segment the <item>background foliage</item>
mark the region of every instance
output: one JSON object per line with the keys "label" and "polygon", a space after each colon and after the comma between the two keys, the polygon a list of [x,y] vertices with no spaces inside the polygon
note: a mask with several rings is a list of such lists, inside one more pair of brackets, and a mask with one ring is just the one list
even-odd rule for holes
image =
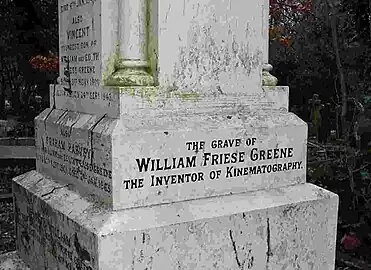
{"label": "background foliage", "polygon": [[0,118],[6,118],[5,111],[5,99],[10,100],[12,107],[12,114],[32,119],[37,112],[33,113],[30,107],[34,101],[35,95],[40,95],[43,99],[45,106],[48,101],[48,95],[50,78],[43,72],[35,69],[30,65],[29,60],[37,54],[46,55],[49,51],[58,52],[58,18],[57,13],[58,7],[55,1],[49,0],[0,0],[0,30],[1,31],[0,40]]}

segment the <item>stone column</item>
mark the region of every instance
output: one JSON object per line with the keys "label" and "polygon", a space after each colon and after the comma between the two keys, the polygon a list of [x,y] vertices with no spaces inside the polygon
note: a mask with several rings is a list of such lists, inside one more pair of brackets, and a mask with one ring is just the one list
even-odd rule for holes
{"label": "stone column", "polygon": [[269,0],[264,0],[262,6],[263,4],[263,8],[262,21],[263,25],[262,29],[263,33],[262,33],[264,40],[264,48],[263,63],[262,82],[263,86],[276,86],[278,81],[277,78],[270,74],[270,70],[271,72],[273,68],[269,63],[269,9],[270,5],[269,4]]}
{"label": "stone column", "polygon": [[148,0],[119,0],[119,34],[118,55],[115,66],[116,71],[111,75],[106,84],[110,86],[152,86],[154,83],[153,76],[148,73],[148,60],[147,56],[148,36],[147,22],[149,9],[147,5]]}

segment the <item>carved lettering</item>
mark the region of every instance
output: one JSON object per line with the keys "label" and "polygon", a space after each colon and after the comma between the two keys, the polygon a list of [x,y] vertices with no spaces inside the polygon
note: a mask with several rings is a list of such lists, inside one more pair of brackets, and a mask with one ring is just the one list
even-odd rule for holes
{"label": "carved lettering", "polygon": [[[36,201],[32,194],[22,192],[22,199],[27,198],[22,204],[22,200],[16,200],[15,207],[15,217],[17,224],[18,232],[20,237],[17,237],[19,246],[26,254],[40,253],[47,252],[57,261],[67,269],[96,269],[96,259],[88,247],[83,244],[76,233],[73,233],[74,230],[68,228],[74,228],[72,220],[60,213],[54,212],[50,206],[45,206],[43,201]],[[15,195],[19,194],[20,190],[16,190]]]}
{"label": "carved lettering", "polygon": [[[71,140],[67,140],[60,138],[56,138],[49,136],[45,136],[45,143],[39,147],[35,158],[43,165],[59,171],[66,175],[71,177],[88,185],[90,185],[103,191],[108,194],[112,193],[111,187],[112,175],[112,171],[108,168],[100,166],[94,163],[95,154],[93,149],[84,146]],[[65,133],[61,130],[61,134],[63,137],[67,137]],[[70,132],[68,137],[70,139]]]}
{"label": "carved lettering", "polygon": [[[135,158],[135,162],[138,172],[138,178],[129,179],[123,180],[124,189],[140,189],[146,186],[155,187],[193,183],[210,180],[216,180],[223,176],[226,179],[262,174],[284,172],[294,170],[303,170],[303,161],[294,159],[294,147],[288,147],[265,149],[257,146],[258,139],[255,136],[250,138],[213,139],[208,142],[204,141],[186,141],[185,146],[186,150],[194,152],[194,155],[186,156],[158,158],[156,157],[147,157]],[[274,164],[264,164],[264,161],[277,160]]]}
{"label": "carved lettering", "polygon": [[[64,86],[70,86],[73,90],[77,89],[79,91],[81,88],[90,89],[99,87],[101,83],[101,50],[100,46],[101,40],[101,28],[97,25],[100,21],[100,4],[95,4],[96,0],[74,0],[69,3],[61,6],[60,25],[60,64],[61,68],[59,73],[63,74],[64,70],[69,66],[69,78],[63,78],[60,83]],[[70,96],[78,99],[80,96]],[[68,83],[67,79],[71,80]]]}

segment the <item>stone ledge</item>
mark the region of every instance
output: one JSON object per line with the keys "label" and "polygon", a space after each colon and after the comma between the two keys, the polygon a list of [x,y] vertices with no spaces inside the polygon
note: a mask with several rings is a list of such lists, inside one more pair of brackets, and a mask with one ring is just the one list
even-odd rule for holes
{"label": "stone ledge", "polygon": [[[112,211],[102,207],[96,202],[90,201],[33,171],[14,179],[14,189],[18,214],[17,237],[19,251],[23,259],[34,264],[33,269],[42,269],[47,261],[49,268],[58,266],[58,255],[64,250],[71,260],[62,262],[67,264],[80,263],[92,269],[150,269],[176,269],[179,264],[185,269],[272,269],[293,269],[299,266],[303,269],[334,269],[338,196],[328,191],[310,184],[303,184],[282,188],[179,202],[149,207]],[[50,249],[56,242],[49,230],[56,227],[62,233],[64,242],[72,245],[58,248],[51,253]],[[43,231],[32,229],[37,223],[31,223],[25,227],[21,225],[29,215],[27,208],[38,214]],[[35,230],[27,233],[33,241],[23,239],[26,230]],[[38,239],[44,239],[41,247]]]}
{"label": "stone ledge", "polygon": [[153,115],[164,111],[186,110],[190,113],[200,111],[204,112],[217,111],[229,107],[244,106],[252,110],[265,109],[271,111],[288,111],[289,95],[289,87],[285,86],[266,86],[261,88],[261,92],[250,94],[245,93],[209,94],[194,92],[159,90],[158,87],[104,87],[100,89],[107,96],[107,100],[97,104],[91,103],[91,100],[79,99],[77,94],[70,95],[66,92],[62,90],[62,86],[57,85],[55,90],[54,86],[50,86],[50,101],[51,106],[62,110],[66,109],[82,113],[91,114],[95,113],[100,114],[107,113],[108,117],[117,118],[124,114],[131,115],[146,114],[149,110]]}
{"label": "stone ledge", "polygon": [[[113,219],[122,221],[116,224],[125,223],[124,227],[121,226],[121,230],[131,230],[146,229],[150,227],[154,227],[167,226],[172,224],[192,221],[200,219],[205,219],[217,216],[224,216],[246,211],[257,211],[268,208],[274,208],[289,204],[299,203],[305,201],[328,200],[328,199],[339,200],[337,195],[324,189],[309,183],[293,185],[274,189],[248,192],[238,194],[228,195],[169,203],[145,207],[112,211],[101,204],[93,197],[88,198],[79,196],[78,194],[48,177],[45,176],[35,171],[31,171],[12,179],[17,188],[23,188],[46,202],[56,210],[75,219],[90,220],[91,229],[95,230],[103,235],[109,233],[114,227],[109,221]],[[153,210],[158,215],[152,216]],[[213,209],[213,211],[207,211],[207,209]]]}

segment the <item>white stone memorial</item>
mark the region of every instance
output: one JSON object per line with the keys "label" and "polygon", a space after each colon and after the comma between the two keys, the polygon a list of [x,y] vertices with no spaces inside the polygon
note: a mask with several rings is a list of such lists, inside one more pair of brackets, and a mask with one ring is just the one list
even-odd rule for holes
{"label": "white stone memorial", "polygon": [[36,118],[37,169],[13,179],[18,255],[32,269],[162,269],[334,269],[338,200],[337,195],[306,182],[307,142],[307,124],[294,114],[288,112],[288,87],[275,86],[277,81],[269,72],[271,68],[268,64],[268,23],[269,1],[253,0],[174,1],[170,0],[59,0],[60,50],[60,84],[51,86],[51,106]]}

